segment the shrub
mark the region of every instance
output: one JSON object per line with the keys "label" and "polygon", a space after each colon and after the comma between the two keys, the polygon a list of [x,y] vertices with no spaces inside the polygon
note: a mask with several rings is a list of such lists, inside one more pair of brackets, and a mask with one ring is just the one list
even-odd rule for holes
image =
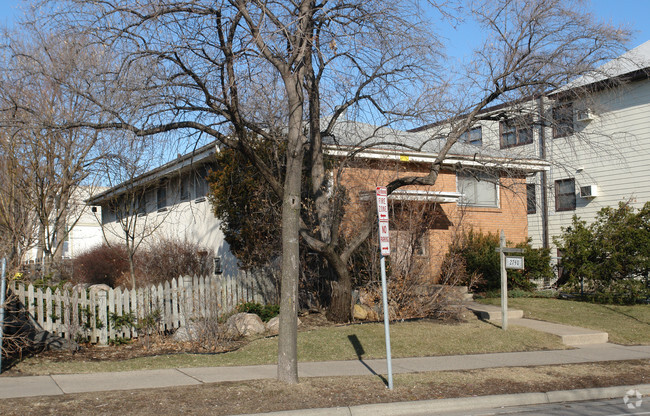
{"label": "shrub", "polygon": [[601,303],[622,303],[627,304],[647,301],[650,296],[648,285],[648,277],[650,270],[650,202],[644,205],[637,213],[629,203],[620,203],[618,208],[605,207],[599,211],[593,223],[588,224],[574,215],[571,226],[564,229],[562,235],[553,240],[562,251],[561,269],[562,273],[558,283],[571,290],[582,289],[587,290],[586,299]]}
{"label": "shrub", "polygon": [[[499,253],[494,250],[499,247],[499,237],[495,234],[490,233],[484,234],[471,230],[456,243],[451,245],[448,253],[443,261],[443,270],[449,267],[457,267],[458,273],[465,278],[464,282],[474,291],[480,292],[499,289],[501,278]],[[550,265],[550,249],[533,249],[529,242],[516,244],[516,248],[523,248],[525,270],[507,270],[508,288],[530,291],[536,288],[530,279],[550,279],[553,275],[553,271]],[[464,260],[464,264],[455,260],[459,254]],[[458,266],[449,266],[453,262]]]}
{"label": "shrub", "polygon": [[213,251],[193,242],[169,239],[162,239],[135,254],[135,265],[138,285],[157,284],[184,275],[195,275],[200,276],[212,273],[212,265]]}
{"label": "shrub", "polygon": [[119,280],[124,274],[128,274],[129,267],[127,259],[127,252],[122,246],[109,246],[104,244],[95,247],[77,256],[73,260],[73,283],[104,284],[115,287]]}
{"label": "shrub", "polygon": [[265,305],[255,302],[244,302],[239,304],[238,304],[236,308],[238,312],[243,313],[251,313],[255,314],[259,316],[263,322],[267,322],[279,314],[279,305],[271,304]]}

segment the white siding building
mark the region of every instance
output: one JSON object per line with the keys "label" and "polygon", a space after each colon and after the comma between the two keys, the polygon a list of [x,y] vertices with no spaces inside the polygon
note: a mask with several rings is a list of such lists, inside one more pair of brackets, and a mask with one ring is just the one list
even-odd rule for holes
{"label": "white siding building", "polygon": [[222,274],[226,277],[235,276],[239,273],[236,257],[231,253],[220,227],[220,221],[214,216],[211,203],[207,200],[208,187],[206,176],[214,164],[216,145],[212,143],[183,156],[133,179],[109,189],[91,199],[88,203],[102,206],[101,221],[106,239],[112,243],[125,244],[125,229],[135,236],[135,244],[142,242],[143,247],[160,239],[189,241],[214,251],[215,274]]}
{"label": "white siding building", "polygon": [[[516,159],[534,158],[546,162],[547,166],[527,176],[528,219],[528,234],[534,246],[554,248],[553,237],[561,234],[563,229],[570,225],[574,214],[589,223],[603,207],[616,207],[621,202],[628,202],[636,208],[642,207],[650,198],[650,40],[597,69],[591,77],[585,76],[566,86],[543,96],[517,103],[508,103],[486,109],[479,114],[480,121],[459,140],[477,146],[476,155],[482,155],[501,151]],[[431,137],[445,137],[449,130],[449,121],[412,130],[426,132]]]}
{"label": "white siding building", "polygon": [[[68,208],[68,217],[66,220],[66,228],[69,230],[62,244],[62,258],[69,259],[74,257],[98,245],[102,244],[103,240],[102,232],[100,223],[101,213],[101,207],[97,206],[88,206],[85,201],[93,194],[103,190],[100,188],[83,186],[76,189],[74,196],[70,202]],[[36,236],[34,246],[26,252],[24,262],[31,264],[43,262],[43,251]]]}
{"label": "white siding building", "polygon": [[[553,245],[553,236],[561,235],[562,229],[570,225],[574,214],[589,223],[594,220],[598,211],[607,206],[615,207],[621,202],[629,202],[637,209],[650,200],[650,101],[650,40],[599,69],[609,77],[598,76],[593,79],[584,78],[549,96],[545,102],[554,124],[545,128],[543,140],[537,140],[537,149],[543,142],[545,157],[552,165],[547,175],[539,174],[528,179],[530,190],[535,189],[534,198],[536,203],[529,216],[529,235],[537,246]],[[579,100],[573,100],[572,88],[580,88],[589,92],[588,96]]]}

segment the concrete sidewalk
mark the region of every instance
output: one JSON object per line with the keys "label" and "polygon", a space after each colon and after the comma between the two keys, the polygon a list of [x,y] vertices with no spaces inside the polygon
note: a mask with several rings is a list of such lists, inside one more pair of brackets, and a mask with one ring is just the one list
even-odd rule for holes
{"label": "concrete sidewalk", "polygon": [[[8,398],[67,394],[74,393],[155,388],[258,379],[270,379],[276,377],[276,365],[258,365],[235,367],[207,367],[84,374],[67,374],[44,376],[0,377],[0,398]],[[421,357],[393,359],[393,370],[394,374],[436,371],[461,370],[498,367],[528,366],[644,359],[650,359],[650,346],[623,346],[607,343],[584,346],[570,350],[539,351],[430,357]],[[386,374],[386,360],[316,362],[299,363],[299,377],[308,377]]]}

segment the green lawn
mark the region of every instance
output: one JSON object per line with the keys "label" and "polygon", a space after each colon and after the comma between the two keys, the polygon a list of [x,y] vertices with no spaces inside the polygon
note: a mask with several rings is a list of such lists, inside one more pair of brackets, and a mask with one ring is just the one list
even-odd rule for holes
{"label": "green lawn", "polygon": [[[536,298],[514,298],[508,300],[508,307],[524,310],[524,317],[577,326],[608,332],[610,342],[627,345],[650,344],[650,305],[636,305],[630,306],[604,305],[582,302],[556,299]],[[479,302],[500,305],[500,299],[484,299]]]}
{"label": "green lawn", "polygon": [[[475,320],[461,324],[445,324],[424,321],[391,323],[391,345],[393,357],[427,356],[555,349],[565,348],[555,336],[519,327],[513,327],[505,332],[495,325]],[[41,357],[30,358],[17,365],[16,370],[31,374],[78,373],[110,371],[207,366],[251,365],[256,364],[275,364],[277,357],[277,337],[255,340],[237,351],[223,354],[176,354],[108,362],[54,362]],[[298,341],[299,361],[351,360],[358,359],[358,352],[362,359],[385,358],[384,324],[368,324],[321,328],[299,333]]]}

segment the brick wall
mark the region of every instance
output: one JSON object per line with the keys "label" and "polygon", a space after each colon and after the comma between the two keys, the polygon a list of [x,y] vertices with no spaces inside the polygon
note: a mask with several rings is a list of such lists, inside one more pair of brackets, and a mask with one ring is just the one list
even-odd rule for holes
{"label": "brick wall", "polygon": [[[432,279],[437,279],[442,261],[452,240],[461,233],[470,229],[476,231],[498,233],[503,229],[508,240],[514,243],[526,241],[528,235],[527,224],[525,176],[509,176],[509,172],[500,172],[499,208],[468,207],[454,203],[428,204],[428,208],[431,212],[427,218],[427,230],[420,240],[425,247],[415,257],[415,261],[428,263],[425,267],[425,277]],[[375,209],[373,201],[374,196],[368,196],[378,186],[384,186],[396,178],[417,175],[422,176],[428,174],[428,166],[414,163],[387,161],[370,161],[358,163],[344,171],[340,180],[347,190],[349,199],[344,222],[344,232],[349,233],[362,221],[368,209]],[[402,231],[394,229],[398,225],[391,223],[391,257],[394,262],[410,256],[406,234]],[[448,170],[442,170],[434,187],[407,187],[401,188],[435,191],[456,192],[456,174]],[[391,213],[401,212],[399,223],[408,222],[409,213],[405,213],[403,206],[397,208],[394,200],[391,204]],[[411,204],[413,211],[418,211],[418,202],[402,201],[397,204]],[[365,193],[366,198],[359,198]],[[408,217],[404,221],[401,217]]]}

